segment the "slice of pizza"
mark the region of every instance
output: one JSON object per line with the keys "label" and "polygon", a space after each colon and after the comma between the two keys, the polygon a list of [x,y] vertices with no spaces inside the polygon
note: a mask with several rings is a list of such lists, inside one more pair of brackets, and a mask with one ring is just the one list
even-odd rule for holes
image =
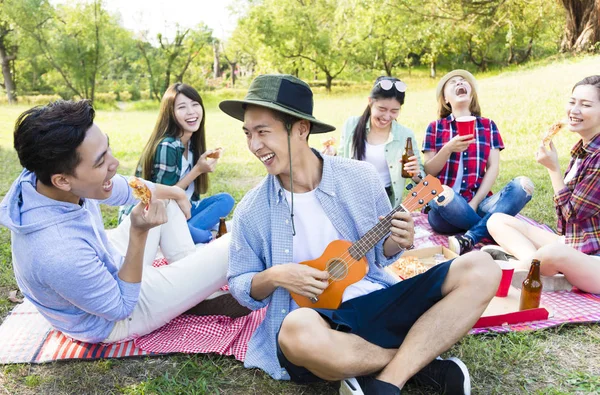
{"label": "slice of pizza", "polygon": [[550,126],[550,127],[546,132],[544,136],[542,141],[544,145],[548,145],[555,135],[565,126],[565,122],[563,121],[559,121]]}
{"label": "slice of pizza", "polygon": [[216,159],[220,158],[223,151],[223,149],[222,147],[218,147],[211,153],[206,156],[206,158]]}
{"label": "slice of pizza", "polygon": [[323,146],[327,148],[333,146],[336,142],[336,141],[335,137],[332,137],[322,141]]}
{"label": "slice of pizza", "polygon": [[150,202],[152,193],[149,187],[142,180],[137,177],[129,177],[128,185],[132,188],[132,192],[135,197],[140,200],[143,204],[147,206]]}

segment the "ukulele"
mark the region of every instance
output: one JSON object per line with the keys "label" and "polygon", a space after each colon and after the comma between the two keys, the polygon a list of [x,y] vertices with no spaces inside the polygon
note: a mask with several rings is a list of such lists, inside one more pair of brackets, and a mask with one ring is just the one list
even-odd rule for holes
{"label": "ukulele", "polygon": [[410,212],[425,205],[442,191],[442,185],[436,177],[428,175],[416,186],[410,189],[410,193],[399,206],[395,208],[382,219],[355,243],[344,240],[336,240],[331,242],[320,257],[314,260],[304,261],[300,263],[329,273],[328,286],[318,298],[310,298],[291,292],[292,299],[301,307],[336,309],[341,304],[343,293],[347,287],[361,280],[368,271],[368,263],[365,257],[366,253],[370,250],[385,236],[389,233],[393,214],[398,211],[405,212]]}

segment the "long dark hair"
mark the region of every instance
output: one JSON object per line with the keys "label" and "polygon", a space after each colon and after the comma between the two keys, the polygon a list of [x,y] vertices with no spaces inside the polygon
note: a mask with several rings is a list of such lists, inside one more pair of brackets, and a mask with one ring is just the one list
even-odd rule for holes
{"label": "long dark hair", "polygon": [[[364,159],[366,144],[366,126],[370,119],[371,111],[371,103],[366,108],[359,120],[355,128],[352,140],[353,152],[353,159],[362,160]],[[374,101],[382,99],[388,99],[392,98],[397,100],[401,106],[404,104],[405,92],[398,91],[395,86],[388,90],[387,91],[381,88],[379,81],[384,80],[389,80],[393,82],[400,81],[399,79],[393,77],[381,76],[376,79],[376,80],[369,97]]]}
{"label": "long dark hair", "polygon": [[[192,136],[190,140],[190,149],[193,154],[193,165],[195,165],[201,154],[206,151],[205,122],[206,113],[201,96],[194,88],[186,84],[178,82],[170,86],[162,97],[159,115],[153,131],[142,153],[138,166],[141,170],[141,174],[144,179],[152,180],[153,163],[157,148],[160,142],[166,137],[179,138],[182,134],[181,126],[176,122],[174,107],[176,98],[178,94],[182,94],[188,98],[199,103],[202,109],[202,117],[199,128]],[[194,190],[197,195],[206,193],[208,186],[208,173],[202,173],[194,182]]]}

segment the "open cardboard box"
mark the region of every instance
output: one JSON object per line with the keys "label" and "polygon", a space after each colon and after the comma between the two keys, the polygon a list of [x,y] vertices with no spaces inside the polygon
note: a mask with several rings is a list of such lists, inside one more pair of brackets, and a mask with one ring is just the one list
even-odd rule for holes
{"label": "open cardboard box", "polygon": [[[534,309],[519,311],[520,294],[520,290],[511,286],[506,297],[494,297],[480,318],[474,326],[474,328],[494,326],[549,319],[553,313],[543,306]],[[417,249],[406,251],[402,256],[416,256],[422,264],[428,268],[432,267],[441,262],[436,262],[435,255],[442,254],[447,260],[458,257],[458,255],[444,246],[435,246],[431,247]],[[395,277],[399,277],[392,264],[385,269]]]}

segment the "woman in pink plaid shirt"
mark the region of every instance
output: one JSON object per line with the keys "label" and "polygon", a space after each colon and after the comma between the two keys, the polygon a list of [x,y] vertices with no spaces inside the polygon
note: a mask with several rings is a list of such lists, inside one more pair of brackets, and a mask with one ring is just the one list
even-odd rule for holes
{"label": "woman in pink plaid shirt", "polygon": [[[500,162],[499,157],[504,145],[498,129],[492,120],[482,117],[477,95],[477,83],[472,74],[465,70],[454,70],[444,76],[437,85],[438,112],[440,120],[429,123],[423,145],[426,173],[438,177],[444,186],[446,199],[442,202],[431,202],[428,220],[433,229],[439,233],[449,234],[466,233],[449,237],[449,248],[460,255],[470,251],[480,240],[491,237],[487,230],[486,224],[492,213],[504,213],[515,216],[530,201],[534,187],[530,179],[522,176],[514,179],[496,194],[492,194],[491,190],[498,176]],[[459,135],[457,119],[461,117],[469,117],[474,124],[473,134]]]}
{"label": "woman in pink plaid shirt", "polygon": [[572,284],[584,292],[600,293],[600,74],[586,78],[576,84],[566,106],[567,126],[570,131],[578,134],[582,138],[571,150],[571,159],[565,173],[561,172],[556,148],[551,141],[547,149],[542,142],[535,155],[537,162],[547,168],[554,192],[554,202],[558,220],[557,228],[559,234],[552,233],[503,214],[494,214],[487,223],[489,231],[499,245],[519,259],[524,270],[515,271],[513,278],[513,285],[520,285],[527,273],[526,269],[533,258],[540,260],[542,279],[544,290],[570,289]]}

